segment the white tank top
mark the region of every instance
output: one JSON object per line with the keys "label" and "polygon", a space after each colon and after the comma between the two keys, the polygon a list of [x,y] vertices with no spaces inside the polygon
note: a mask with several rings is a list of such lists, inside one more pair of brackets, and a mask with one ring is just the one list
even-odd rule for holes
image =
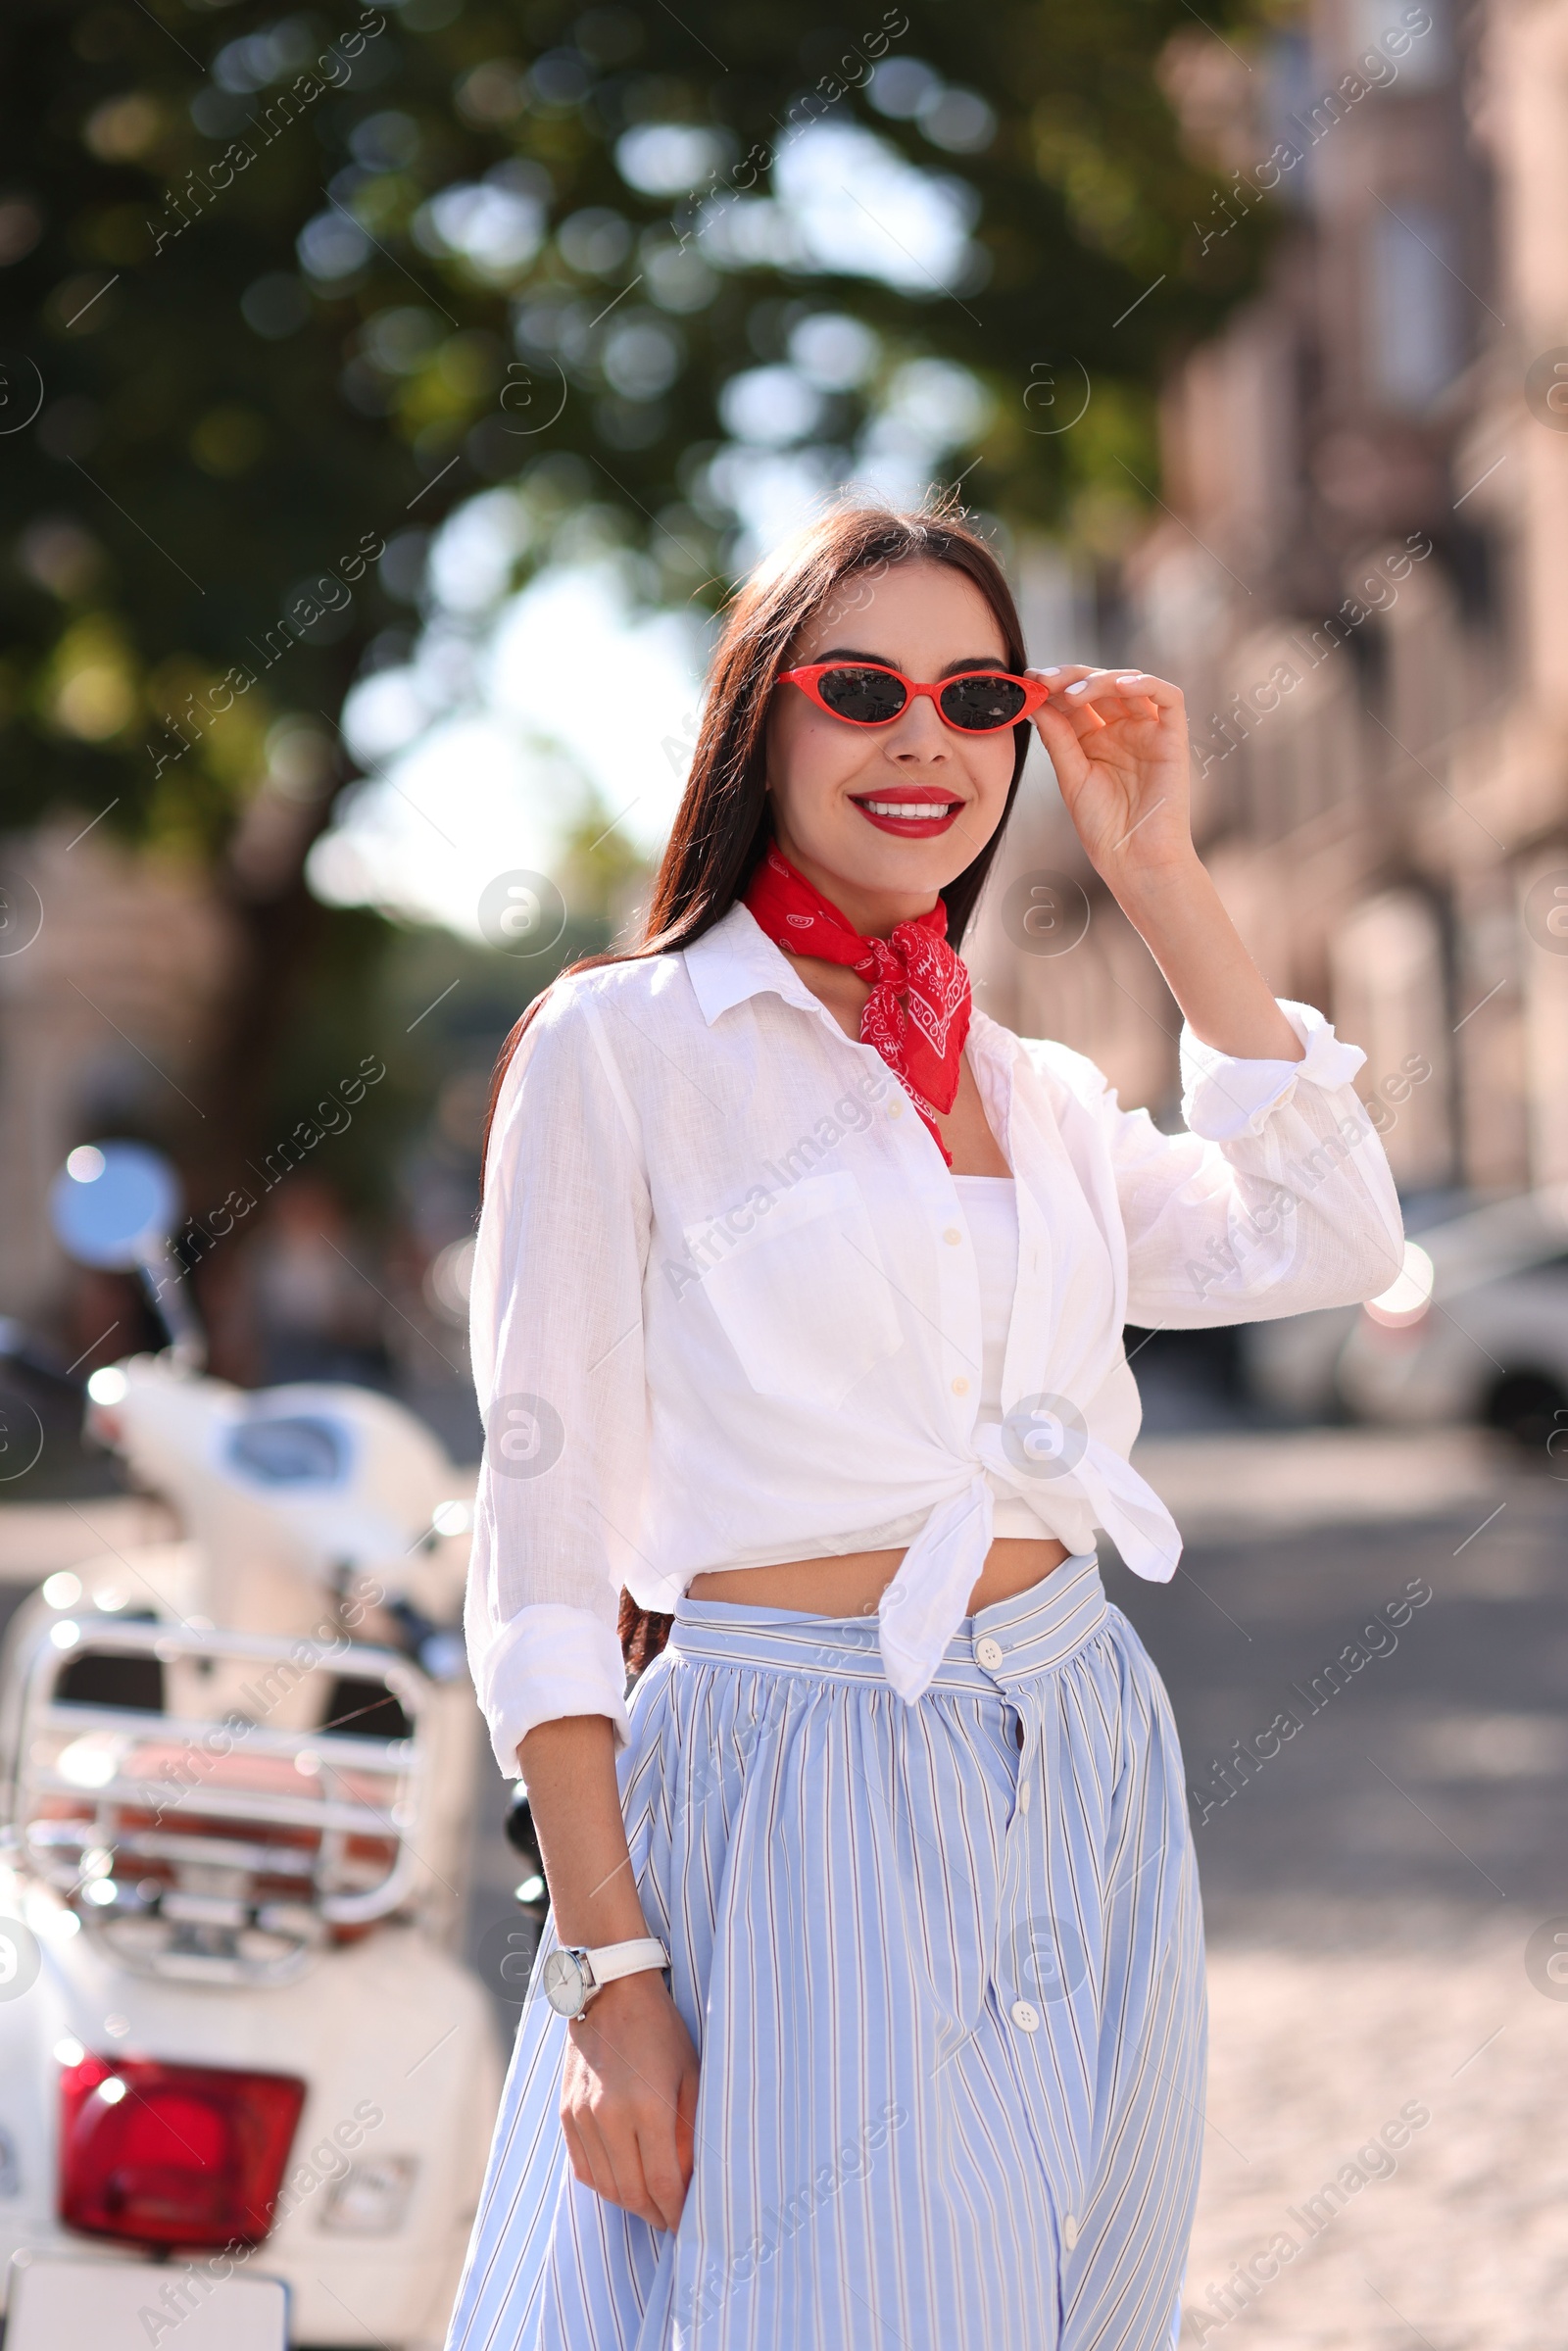
{"label": "white tank top", "polygon": [[[1018,1267],[1019,1231],[1014,1178],[955,1175],[954,1181],[975,1251],[980,1287],[982,1334],[981,1398],[976,1421],[1000,1426],[1003,1418],[1002,1394],[1005,1349]],[[994,1476],[990,1478],[995,1503],[995,1536],[1038,1541],[1054,1532],[1042,1511],[1006,1490]]]}

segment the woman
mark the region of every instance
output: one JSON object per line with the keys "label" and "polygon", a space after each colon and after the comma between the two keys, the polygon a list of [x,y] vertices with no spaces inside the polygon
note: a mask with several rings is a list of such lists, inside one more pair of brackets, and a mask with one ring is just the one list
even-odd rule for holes
{"label": "woman", "polygon": [[[1310,1008],[1271,998],[1192,848],[1182,697],[1160,679],[1069,667],[1029,671],[1014,605],[989,550],[956,521],[853,510],[828,517],[739,596],[723,637],[691,779],[656,887],[646,948],[556,982],[502,1055],[473,1293],[474,1368],[488,1431],[467,1618],[470,1660],[502,1771],[525,1780],[553,1895],[449,2341],[453,2351],[844,2351],[861,2344],[983,2351],[1152,2351],[1172,2343],[1200,2158],[1204,2044],[1200,1904],[1178,1745],[1158,1675],[1099,1581],[1097,1526],[1141,1576],[1170,1577],[1180,1538],[1126,1457],[1140,1414],[1122,1325],[1200,1327],[1358,1300],[1388,1286],[1401,1259],[1400,1215],[1379,1142],[1349,1084],[1364,1058]],[[1163,1136],[1066,1047],[1019,1040],[971,1006],[960,943],[1016,793],[1033,718],[1086,853],[1152,952],[1185,1015],[1186,1134]]]}

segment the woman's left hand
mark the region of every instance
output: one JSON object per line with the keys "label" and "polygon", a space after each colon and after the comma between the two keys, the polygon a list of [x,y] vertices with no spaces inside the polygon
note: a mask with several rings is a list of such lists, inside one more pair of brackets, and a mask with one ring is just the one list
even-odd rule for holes
{"label": "woman's left hand", "polygon": [[1036,712],[1034,723],[1053,763],[1070,818],[1097,871],[1114,893],[1195,857],[1190,819],[1189,750],[1184,699],[1178,688],[1146,672],[1100,669],[1076,664],[1028,672],[1050,686],[1052,698]]}

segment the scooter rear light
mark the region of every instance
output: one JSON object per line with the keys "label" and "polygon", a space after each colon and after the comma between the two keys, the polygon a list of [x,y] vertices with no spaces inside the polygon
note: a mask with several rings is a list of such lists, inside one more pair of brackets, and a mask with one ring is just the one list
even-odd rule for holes
{"label": "scooter rear light", "polygon": [[266,2239],[307,2086],[299,2077],[88,2056],[62,2069],[60,2213],[64,2224],[78,2230],[148,2244],[183,2246],[255,2245]]}

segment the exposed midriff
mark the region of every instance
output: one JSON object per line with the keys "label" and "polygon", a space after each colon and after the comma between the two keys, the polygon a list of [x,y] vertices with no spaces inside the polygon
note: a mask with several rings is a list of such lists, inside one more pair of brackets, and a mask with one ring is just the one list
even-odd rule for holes
{"label": "exposed midriff", "polygon": [[[698,1574],[688,1587],[691,1598],[802,1611],[841,1617],[875,1613],[881,1594],[897,1572],[905,1551],[891,1548]],[[1019,1593],[1052,1573],[1071,1554],[1060,1541],[1004,1538],[993,1542],[969,1599],[968,1614]]]}

